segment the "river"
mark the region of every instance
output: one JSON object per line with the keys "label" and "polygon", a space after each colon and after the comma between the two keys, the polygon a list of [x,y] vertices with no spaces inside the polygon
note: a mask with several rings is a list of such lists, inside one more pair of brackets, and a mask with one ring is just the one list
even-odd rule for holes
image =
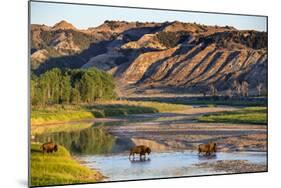
{"label": "river", "polygon": [[[209,167],[208,164],[213,164],[219,161],[242,161],[248,164],[263,165],[267,165],[267,154],[264,148],[266,144],[266,139],[263,139],[266,134],[266,127],[262,125],[221,124],[203,123],[196,122],[193,118],[202,113],[202,108],[200,113],[167,113],[136,115],[120,118],[114,118],[107,121],[106,119],[99,122],[84,122],[89,124],[86,128],[75,130],[64,130],[42,133],[35,135],[35,141],[44,142],[51,140],[64,146],[80,161],[85,165],[91,168],[99,170],[106,177],[103,181],[111,181],[141,179],[204,175],[215,174],[222,174],[232,172],[231,170],[222,168],[218,169]],[[129,149],[135,145],[139,145],[143,144],[151,147],[152,151],[151,155],[144,160],[139,160],[138,156],[133,160],[129,160],[128,155]],[[215,140],[218,144],[218,153],[213,157],[198,156],[197,149],[198,144],[202,143]],[[70,126],[75,126],[74,122]],[[204,164],[199,167],[198,164]],[[255,167],[251,170],[255,171]]]}
{"label": "river", "polygon": [[217,153],[216,156],[210,157],[198,156],[197,152],[185,151],[181,152],[177,151],[175,152],[160,152],[151,154],[151,156],[145,160],[140,161],[139,159],[132,160],[128,160],[128,156],[127,153],[116,154],[112,155],[94,155],[84,156],[78,157],[82,160],[86,162],[84,163],[91,168],[99,169],[104,175],[108,177],[104,181],[132,180],[135,179],[161,178],[187,176],[209,175],[212,174],[224,174],[229,172],[221,170],[219,171],[206,167],[202,168],[197,168],[194,164],[202,163],[205,162],[212,163],[219,160],[246,160],[251,162],[249,163],[260,164],[265,164],[266,153],[262,152],[245,152],[227,153],[225,152],[221,153]]}

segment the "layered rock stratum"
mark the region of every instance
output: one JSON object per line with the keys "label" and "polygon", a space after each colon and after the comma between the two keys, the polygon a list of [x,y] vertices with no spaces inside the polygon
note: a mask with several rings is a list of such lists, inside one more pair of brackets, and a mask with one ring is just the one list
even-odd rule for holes
{"label": "layered rock stratum", "polygon": [[230,26],[209,26],[195,23],[171,22],[157,23],[149,22],[145,23],[118,21],[106,21],[99,26],[86,29],[79,29],[64,20],[52,26],[32,24],[31,28],[31,66],[33,71],[38,74],[55,67],[63,68],[89,68],[94,67],[108,72],[113,75],[121,90],[134,93],[141,93],[151,89],[160,92],[176,91],[193,92],[202,92],[212,84],[219,90],[224,91],[232,87],[233,83],[246,81],[251,89],[262,83],[266,89],[267,83],[267,69],[268,65],[267,44],[267,32],[263,32],[251,30],[239,30]]}

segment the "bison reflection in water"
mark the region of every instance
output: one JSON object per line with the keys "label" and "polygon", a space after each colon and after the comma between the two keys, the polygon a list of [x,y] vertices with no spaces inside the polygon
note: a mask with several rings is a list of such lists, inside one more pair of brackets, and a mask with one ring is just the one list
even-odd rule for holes
{"label": "bison reflection in water", "polygon": [[214,153],[210,155],[198,155],[198,159],[203,161],[204,160],[218,159],[217,158],[217,157],[216,153]]}
{"label": "bison reflection in water", "polygon": [[[79,155],[83,154],[85,154],[83,155],[112,153],[113,150],[115,146],[119,146],[119,145],[116,141],[120,142],[116,138],[108,133],[107,133],[105,129],[101,127],[97,128],[92,127],[88,128],[76,131],[67,131],[41,134],[36,136],[36,142],[39,142],[43,143],[47,142],[51,140],[56,143],[63,146],[73,154],[77,154]],[[120,148],[124,150],[126,150],[124,148]],[[128,148],[126,148],[127,151],[129,147]]]}
{"label": "bison reflection in water", "polygon": [[137,164],[140,163],[149,162],[152,160],[149,158],[142,158],[138,159],[134,158],[130,159],[132,158],[129,158],[130,162],[133,163]]}

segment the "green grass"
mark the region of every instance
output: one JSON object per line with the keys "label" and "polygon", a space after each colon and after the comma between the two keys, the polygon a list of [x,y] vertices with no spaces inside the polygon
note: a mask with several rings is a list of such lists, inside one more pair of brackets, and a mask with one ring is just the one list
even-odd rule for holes
{"label": "green grass", "polygon": [[78,163],[76,160],[72,159],[68,151],[64,147],[60,146],[58,152],[50,154],[43,154],[40,149],[40,144],[31,144],[31,186],[36,186],[55,185],[64,184],[83,183],[101,181],[102,176],[99,172],[92,170]]}
{"label": "green grass", "polygon": [[50,124],[63,122],[74,121],[78,121],[84,119],[90,119],[94,118],[94,115],[90,112],[88,111],[84,108],[78,105],[52,105],[54,106],[49,106],[42,108],[32,108],[31,113],[31,125]]}
{"label": "green grass", "polygon": [[33,135],[47,133],[64,132],[73,132],[79,130],[85,129],[91,127],[93,123],[79,122],[80,123],[70,124],[72,123],[58,124],[46,126],[31,126],[31,134]]}
{"label": "green grass", "polygon": [[44,111],[38,110],[40,111],[32,111],[31,116],[31,124],[34,125],[38,125],[48,123],[54,123],[80,120],[83,119],[89,119],[94,118],[94,115],[92,113],[85,111]]}
{"label": "green grass", "polygon": [[88,108],[95,116],[96,117],[102,117],[121,116],[125,116],[131,114],[140,114],[149,113],[168,112],[181,111],[190,108],[190,106],[184,105],[166,103],[156,102],[146,102],[126,101],[109,101],[107,102],[97,103],[92,106],[88,106]]}
{"label": "green grass", "polygon": [[233,123],[238,123],[257,124],[267,124],[267,108],[265,107],[247,107],[249,108],[244,108],[240,110],[232,111],[228,112],[224,112],[209,114],[201,116],[198,119],[198,121],[205,122],[214,122]]}
{"label": "green grass", "polygon": [[42,108],[33,108],[31,112],[31,125],[37,125],[48,124],[61,123],[71,121],[76,121],[96,118],[118,116],[125,116],[131,114],[140,114],[149,113],[166,112],[181,111],[191,107],[186,105],[175,104],[156,102],[146,102],[124,101],[110,101],[104,102],[99,102],[92,105],[59,105],[49,106]]}
{"label": "green grass", "polygon": [[189,101],[183,102],[184,104],[191,105],[201,105],[214,106],[214,107],[218,105],[222,105],[237,106],[249,106],[253,107],[260,106],[266,106],[266,103],[262,101],[251,101],[233,100],[216,100],[218,101],[212,100],[196,100],[192,101],[193,100]]}
{"label": "green grass", "polygon": [[132,103],[136,103],[137,105],[144,106],[150,106],[155,108],[160,112],[172,112],[185,110],[189,108],[191,108],[191,106],[178,104],[165,103],[161,102],[130,102]]}
{"label": "green grass", "polygon": [[[264,97],[251,97],[247,99],[234,99],[236,98],[230,99],[225,99],[221,98],[215,99],[211,97],[196,97],[180,96],[176,97],[175,96],[171,97],[145,97],[135,98],[136,99],[135,100],[150,101],[160,102],[176,104],[191,105],[202,105],[211,106],[224,105],[233,106],[256,107],[258,106],[263,107],[267,106],[267,101],[258,99],[259,98],[266,98]],[[134,100],[132,97],[131,100]]]}

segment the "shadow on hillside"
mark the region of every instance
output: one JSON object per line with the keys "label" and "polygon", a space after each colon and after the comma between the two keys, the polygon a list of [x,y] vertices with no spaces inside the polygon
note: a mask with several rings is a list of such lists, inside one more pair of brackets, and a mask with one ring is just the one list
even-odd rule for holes
{"label": "shadow on hillside", "polygon": [[35,71],[36,74],[40,74],[43,73],[48,70],[54,68],[58,68],[62,69],[66,68],[70,68],[74,69],[75,68],[79,68],[88,62],[88,61],[91,57],[99,55],[106,52],[107,51],[106,46],[112,41],[103,41],[96,43],[92,43],[89,47],[81,52],[81,53],[68,56],[55,57],[51,58],[50,58],[40,65]]}
{"label": "shadow on hillside", "polygon": [[[59,69],[72,68],[70,69],[80,68],[86,63],[93,57],[107,52],[107,48],[110,43],[118,39],[115,38],[110,40],[105,40],[95,43],[90,44],[89,48],[88,48],[77,54],[70,55],[66,56],[54,57],[50,58],[44,62],[40,64],[40,66],[34,71],[37,75],[43,73],[48,70],[54,68],[61,68]],[[120,33],[120,35],[124,34],[122,44],[126,42],[133,41],[135,41],[142,37],[145,34],[150,34],[155,33],[159,31],[160,27],[153,28],[149,27],[141,27],[137,28],[134,28],[126,30],[122,33]],[[35,50],[33,49],[32,53]]]}

